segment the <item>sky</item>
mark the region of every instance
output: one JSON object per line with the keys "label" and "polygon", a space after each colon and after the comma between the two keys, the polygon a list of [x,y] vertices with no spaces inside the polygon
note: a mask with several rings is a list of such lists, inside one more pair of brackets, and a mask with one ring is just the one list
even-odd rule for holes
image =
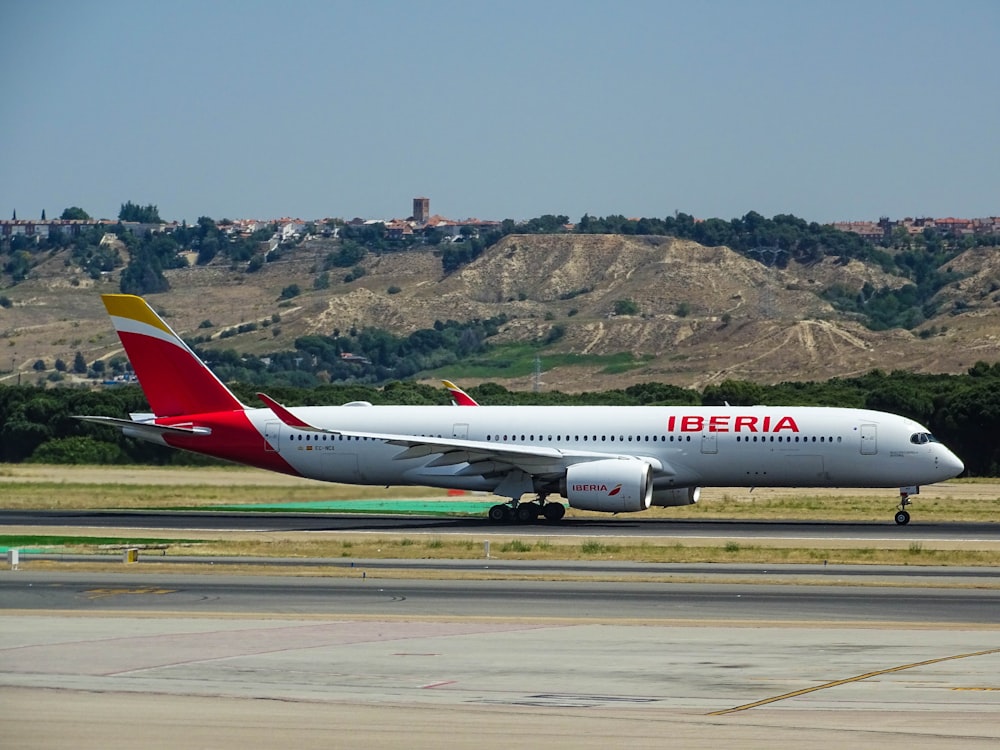
{"label": "sky", "polygon": [[262,218],[407,218],[415,196],[429,197],[431,211],[450,218],[525,219],[545,214],[664,217],[681,211],[699,218],[789,214],[820,222],[925,216],[1000,216],[1000,3],[993,0],[742,1],[440,0],[282,0],[4,0],[0,13],[0,218],[57,218],[66,207],[79,206],[96,218],[116,218],[122,203],[155,204],[163,220]]}

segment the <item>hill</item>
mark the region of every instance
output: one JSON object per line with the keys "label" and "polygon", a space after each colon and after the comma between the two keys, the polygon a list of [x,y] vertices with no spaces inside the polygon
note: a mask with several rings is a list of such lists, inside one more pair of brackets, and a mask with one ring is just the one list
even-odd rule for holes
{"label": "hill", "polygon": [[[223,261],[166,271],[172,290],[148,298],[182,336],[206,336],[205,346],[259,355],[292,349],[296,337],[377,326],[401,335],[433,326],[435,321],[507,318],[498,335],[489,339],[495,355],[448,368],[447,375],[470,384],[489,379],[519,390],[532,387],[531,362],[539,355],[546,388],[573,391],[612,388],[649,380],[698,387],[731,378],[771,383],[787,380],[820,380],[878,369],[960,373],[979,360],[1000,361],[1000,259],[995,249],[977,248],[958,256],[948,266],[964,278],[938,292],[940,313],[915,330],[871,331],[855,318],[835,310],[820,294],[834,285],[859,294],[866,283],[876,288],[903,286],[908,281],[861,262],[826,259],[813,264],[771,268],[730,250],[667,237],[604,235],[509,235],[468,265],[444,277],[439,257],[430,249],[367,256],[361,263],[365,275],[345,282],[346,268],[328,271],[328,289],[315,289],[335,240],[308,240],[252,274]],[[0,382],[12,382],[18,372],[34,381],[33,364],[40,358],[50,369],[57,358],[71,363],[78,350],[88,362],[120,355],[120,347],[98,297],[101,292],[117,292],[120,270],[97,282],[80,273],[63,250],[46,256],[22,283],[0,289],[11,305],[0,309]],[[302,292],[282,300],[282,292],[294,283]]]}

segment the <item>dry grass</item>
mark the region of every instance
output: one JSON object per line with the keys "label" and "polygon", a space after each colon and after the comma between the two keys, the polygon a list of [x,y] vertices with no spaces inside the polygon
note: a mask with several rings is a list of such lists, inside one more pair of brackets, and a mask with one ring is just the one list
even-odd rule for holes
{"label": "dry grass", "polygon": [[[490,559],[547,561],[583,560],[658,563],[876,564],[1000,566],[1000,549],[935,549],[932,545],[907,542],[904,546],[792,547],[777,547],[764,543],[743,544],[731,541],[713,544],[700,540],[694,543],[667,540],[637,541],[633,539],[594,539],[515,537],[490,542]],[[193,547],[172,549],[174,554],[229,556],[368,560],[373,559],[397,559],[404,560],[439,559],[486,560],[484,541],[471,539],[394,537],[342,538],[335,539],[299,540],[213,541]]]}
{"label": "dry grass", "polygon": [[443,491],[419,487],[405,488],[362,487],[325,483],[244,467],[211,468],[106,467],[45,466],[24,464],[12,465],[0,465],[0,503],[6,509],[35,510],[175,508],[266,503],[283,503],[385,498],[414,498],[443,497]]}
{"label": "dry grass", "polygon": [[[893,540],[889,520],[897,500],[894,491],[759,489],[716,488],[703,491],[702,500],[697,506],[659,509],[627,518],[632,521],[647,518],[838,520],[886,523],[887,538],[873,543],[831,537],[817,546],[802,546],[802,540],[777,538],[760,539],[748,544],[724,538],[689,540],[671,536],[669,524],[663,526],[661,536],[639,540],[627,536],[589,539],[559,535],[545,536],[544,525],[523,528],[492,528],[438,537],[409,531],[393,534],[287,532],[141,531],[142,536],[160,538],[167,549],[152,554],[199,556],[209,562],[218,557],[246,556],[359,560],[374,559],[485,559],[484,541],[489,538],[492,560],[569,560],[636,561],[655,563],[796,563],[1000,566],[1000,544]],[[190,508],[241,504],[345,500],[373,498],[446,498],[439,489],[362,487],[320,483],[246,468],[60,467],[0,465],[0,492],[4,508],[24,509]],[[925,488],[912,509],[918,521],[994,521],[1000,517],[1000,481],[966,480]],[[28,536],[41,533],[82,536],[82,529],[9,529],[7,534]],[[136,529],[107,529],[105,535],[128,540]],[[65,551],[97,552],[97,545],[69,545]],[[310,568],[308,574],[339,574],[340,568]],[[597,516],[569,510],[570,517]]]}
{"label": "dry grass", "polygon": [[[490,546],[490,557],[486,559],[483,541],[462,538],[415,538],[402,536],[358,539],[339,536],[308,539],[288,538],[245,540],[210,539],[200,543],[169,544],[140,552],[140,561],[159,555],[201,558],[203,562],[176,563],[171,570],[181,567],[192,572],[353,576],[366,569],[367,560],[482,560],[483,566],[467,569],[380,568],[368,570],[367,575],[380,577],[461,578],[583,578],[595,580],[616,580],[623,575],[606,570],[543,573],[513,570],[497,571],[489,566],[498,561],[566,561],[635,562],[664,564],[729,563],[735,564],[890,565],[914,566],[914,576],[919,576],[919,566],[1000,566],[1000,549],[941,549],[915,542],[905,546],[785,547],[731,542],[686,544],[667,540],[627,541],[522,538],[494,541]],[[107,547],[68,544],[63,551],[76,554],[107,553]],[[282,562],[264,567],[238,564],[233,558],[268,557]],[[678,574],[667,571],[647,574],[649,579],[675,578]],[[323,560],[329,564],[317,565],[310,561]],[[975,584],[994,588],[998,583]],[[150,563],[150,571],[163,570]]]}
{"label": "dry grass", "polygon": [[[91,509],[190,508],[232,505],[315,502],[366,499],[447,498],[443,490],[418,487],[363,487],[319,482],[248,468],[75,467],[71,466],[0,465],[0,504],[7,509]],[[891,517],[899,496],[892,490],[757,488],[705,488],[698,505],[675,508],[656,508],[630,518],[784,520],[884,522]],[[1000,519],[1000,479],[983,480],[958,480],[922,488],[911,509],[915,518],[924,521],[994,522]],[[570,518],[603,515],[569,510]],[[473,499],[489,500],[488,496],[469,496]]]}

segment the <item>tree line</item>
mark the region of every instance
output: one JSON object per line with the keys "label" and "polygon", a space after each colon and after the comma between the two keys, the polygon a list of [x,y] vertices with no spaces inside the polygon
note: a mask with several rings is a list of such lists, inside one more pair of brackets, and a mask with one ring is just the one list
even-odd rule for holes
{"label": "tree line", "polygon": [[[961,375],[930,375],[874,370],[860,377],[766,385],[733,379],[698,390],[659,383],[645,383],[608,391],[569,394],[556,391],[543,393],[511,391],[495,383],[486,383],[467,389],[478,402],[491,405],[516,404],[575,405],[598,404],[633,406],[650,405],[832,405],[881,410],[901,414],[924,424],[963,460],[970,476],[1000,476],[1000,443],[992,438],[1000,433],[1000,364],[979,363]],[[161,464],[206,463],[209,459],[125,438],[116,429],[75,420],[73,414],[119,416],[149,410],[139,386],[128,385],[100,390],[14,386],[0,386],[0,461],[110,464],[133,463]],[[288,405],[339,404],[361,400],[379,404],[449,404],[448,391],[410,381],[393,381],[380,388],[358,384],[309,387],[275,386],[269,394]],[[232,389],[244,403],[255,404],[257,386],[235,382]]]}
{"label": "tree line", "polygon": [[[135,235],[123,222],[135,222],[154,225],[161,223],[157,205],[151,204],[142,206],[129,201],[121,205],[117,224],[103,224],[80,228],[76,234],[67,231],[51,233],[47,238],[16,235],[6,245],[6,259],[1,267],[15,285],[26,279],[32,267],[50,252],[69,248],[71,261],[95,281],[104,274],[123,268],[119,287],[123,293],[146,294],[168,291],[171,286],[163,271],[189,265],[181,253],[190,250],[197,253],[195,263],[204,265],[219,257],[227,259],[231,265],[252,272],[281,256],[281,248],[265,250],[263,246],[275,233],[276,225],[265,226],[248,236],[233,235],[225,230],[233,223],[226,219],[216,222],[208,217],[200,217],[193,226],[184,222],[171,232],[154,232],[150,229]],[[69,207],[59,217],[64,220],[92,221],[92,217],[80,207]],[[109,244],[105,239],[110,233],[117,241]]]}
{"label": "tree line", "polygon": [[[497,334],[508,317],[500,315],[486,319],[436,321],[431,328],[419,329],[405,336],[398,336],[377,328],[353,328],[343,331],[336,327],[329,335],[309,335],[296,338],[293,349],[260,356],[239,353],[234,350],[201,349],[201,345],[210,339],[208,334],[186,341],[221,379],[228,381],[241,381],[258,388],[290,384],[298,387],[311,388],[326,382],[374,384],[410,378],[423,371],[447,366],[485,350],[489,339]],[[257,329],[258,324],[249,322],[234,330],[234,334]],[[272,328],[280,324],[280,314],[258,325]],[[221,337],[226,338],[230,329],[221,332]],[[211,327],[211,322],[206,320],[205,327]]]}

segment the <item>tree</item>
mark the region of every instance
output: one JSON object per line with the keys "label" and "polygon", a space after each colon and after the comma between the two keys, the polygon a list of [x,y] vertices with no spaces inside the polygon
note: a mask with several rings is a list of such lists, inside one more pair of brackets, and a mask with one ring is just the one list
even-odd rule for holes
{"label": "tree", "polygon": [[74,220],[89,221],[93,219],[88,213],[81,208],[75,206],[64,209],[60,217],[61,220]]}
{"label": "tree", "polygon": [[74,358],[72,371],[76,374],[86,374],[88,369],[86,362],[81,352],[77,351]]}
{"label": "tree", "polygon": [[31,268],[31,256],[27,251],[21,250],[18,241],[21,237],[15,237],[11,244],[11,252],[8,263],[4,265],[3,270],[11,275],[14,283],[20,282],[26,279]]}
{"label": "tree", "polygon": [[366,248],[362,245],[351,240],[344,240],[337,252],[331,252],[327,257],[325,265],[328,269],[334,267],[347,268],[356,265],[366,256],[367,252]]}
{"label": "tree", "polygon": [[764,402],[763,395],[764,391],[763,387],[751,382],[728,379],[719,384],[706,386],[703,392],[703,405],[713,405],[727,403],[731,405],[750,406]]}
{"label": "tree", "polygon": [[33,452],[28,460],[35,463],[70,464],[107,464],[120,463],[122,459],[122,452],[118,445],[106,442],[87,436],[73,436],[53,439],[39,445]]}
{"label": "tree", "polygon": [[639,313],[639,308],[635,301],[627,299],[616,300],[614,304],[614,313],[617,315],[634,315]]}
{"label": "tree", "polygon": [[44,208],[41,213],[41,221],[46,221],[46,212]]}
{"label": "tree", "polygon": [[122,205],[118,217],[119,221],[124,221],[144,223],[162,223],[157,206],[151,204],[144,206],[140,206],[129,201]]}
{"label": "tree", "polygon": [[120,288],[122,293],[141,295],[162,292],[169,290],[169,283],[162,271],[162,267],[157,259],[148,253],[137,253],[132,256],[132,260],[121,275]]}

